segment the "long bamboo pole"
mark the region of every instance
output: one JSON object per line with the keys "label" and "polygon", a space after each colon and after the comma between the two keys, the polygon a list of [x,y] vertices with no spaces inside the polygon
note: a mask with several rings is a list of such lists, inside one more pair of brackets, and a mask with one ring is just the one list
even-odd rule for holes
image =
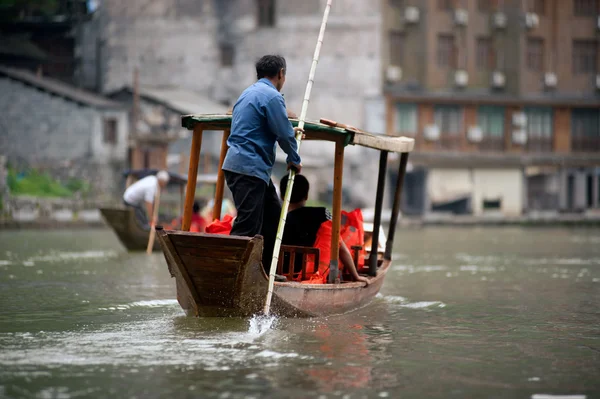
{"label": "long bamboo pole", "polygon": [[[273,252],[273,256],[270,268],[268,289],[264,309],[264,314],[268,315],[270,311],[270,307],[273,293],[275,275],[277,267],[284,229],[292,191],[294,182],[295,172],[290,169],[289,176],[289,182],[285,194]],[[316,46],[306,88],[298,126],[299,128],[304,129],[305,121],[316,70],[323,41],[326,27],[330,11],[333,0],[328,0],[324,13]],[[298,152],[301,146],[302,135],[298,134],[296,138],[298,145]]]}
{"label": "long bamboo pole", "polygon": [[157,183],[156,191],[153,204],[153,210],[152,219],[150,224],[151,228],[150,230],[148,243],[147,246],[147,254],[151,254],[153,249],[155,238],[155,223],[158,219],[158,214],[159,210],[161,189],[160,184]]}

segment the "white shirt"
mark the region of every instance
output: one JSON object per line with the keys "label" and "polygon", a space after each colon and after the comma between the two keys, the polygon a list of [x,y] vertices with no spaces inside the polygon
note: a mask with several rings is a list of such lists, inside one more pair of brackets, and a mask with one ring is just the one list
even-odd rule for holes
{"label": "white shirt", "polygon": [[147,176],[128,187],[125,192],[123,198],[128,204],[135,205],[141,205],[145,202],[153,203],[158,183],[158,180],[156,176]]}

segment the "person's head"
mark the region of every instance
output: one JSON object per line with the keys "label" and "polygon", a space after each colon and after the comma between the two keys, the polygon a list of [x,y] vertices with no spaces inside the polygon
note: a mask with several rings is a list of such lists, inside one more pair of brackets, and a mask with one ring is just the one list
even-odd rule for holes
{"label": "person's head", "polygon": [[162,170],[158,172],[156,176],[158,180],[158,182],[161,188],[164,188],[168,183],[170,179],[169,173],[166,171]]}
{"label": "person's head", "polygon": [[286,72],[286,60],[282,56],[276,55],[265,55],[257,61],[256,65],[257,79],[267,78],[273,83],[278,91],[281,91],[285,82]]}
{"label": "person's head", "polygon": [[[298,174],[294,177],[294,182],[290,199],[290,204],[298,204],[306,201],[308,197],[310,186],[308,181],[305,176]],[[280,194],[283,200],[288,185],[289,177],[290,176],[286,175],[281,179],[280,186]]]}
{"label": "person's head", "polygon": [[201,209],[205,207],[207,202],[204,198],[198,198],[200,199],[196,199],[193,204],[193,213],[198,214],[201,210]]}

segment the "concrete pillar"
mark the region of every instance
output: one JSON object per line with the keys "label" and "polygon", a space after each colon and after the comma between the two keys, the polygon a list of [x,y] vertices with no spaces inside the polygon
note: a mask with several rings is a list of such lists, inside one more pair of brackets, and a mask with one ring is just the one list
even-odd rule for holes
{"label": "concrete pillar", "polygon": [[586,190],[587,180],[587,174],[583,171],[579,170],[575,172],[575,182],[574,205],[574,209],[582,210],[587,208],[587,194]]}
{"label": "concrete pillar", "polygon": [[592,175],[593,177],[592,182],[592,186],[593,194],[592,192],[593,200],[592,207],[595,208],[600,208],[600,174],[599,174],[597,169],[594,169]]}
{"label": "concrete pillar", "polygon": [[563,168],[562,167],[558,173],[559,185],[559,210],[566,210],[568,206],[568,170]]}
{"label": "concrete pillar", "polygon": [[528,197],[528,180],[525,168],[521,168],[522,190],[522,207],[521,212],[522,214],[526,214],[529,210]]}

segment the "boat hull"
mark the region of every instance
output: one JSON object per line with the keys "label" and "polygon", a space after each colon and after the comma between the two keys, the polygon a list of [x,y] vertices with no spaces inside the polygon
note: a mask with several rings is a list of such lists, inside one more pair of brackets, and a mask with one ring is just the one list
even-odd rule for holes
{"label": "boat hull", "polygon": [[[120,242],[130,251],[144,251],[147,249],[149,232],[139,227],[135,219],[134,210],[129,208],[100,208],[100,211],[107,223],[112,229],[118,237]],[[153,247],[153,251],[160,251],[160,245],[156,238]]]}
{"label": "boat hull", "polygon": [[[261,261],[263,242],[262,237],[247,238],[163,230],[157,229],[157,236],[164,253],[171,276],[176,279],[177,299],[188,315],[202,317],[248,317],[263,311],[268,284],[268,278],[263,269]],[[368,285],[361,282],[351,282],[339,284],[302,284],[294,282],[275,282],[271,308],[273,314],[286,317],[318,317],[345,313],[367,305],[380,290],[389,267],[389,262],[384,261],[376,277],[371,278]]]}

